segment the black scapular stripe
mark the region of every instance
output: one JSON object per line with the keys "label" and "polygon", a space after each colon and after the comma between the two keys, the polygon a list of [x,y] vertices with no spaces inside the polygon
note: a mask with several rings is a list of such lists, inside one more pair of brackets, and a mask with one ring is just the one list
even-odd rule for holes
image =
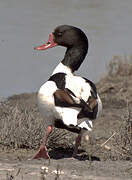
{"label": "black scapular stripe", "polygon": [[66,84],[65,79],[66,74],[64,73],[57,73],[53,75],[49,78],[48,82],[49,81],[54,81],[56,84],[57,88],[62,89],[66,88],[65,87],[65,82]]}

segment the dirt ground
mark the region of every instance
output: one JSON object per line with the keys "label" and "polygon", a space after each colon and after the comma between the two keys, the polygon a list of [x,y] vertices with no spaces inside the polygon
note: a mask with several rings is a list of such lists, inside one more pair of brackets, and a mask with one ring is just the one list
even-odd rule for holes
{"label": "dirt ground", "polygon": [[[44,179],[44,175],[43,174],[44,172],[43,167],[48,167],[48,172],[45,179],[48,180],[56,180],[54,179],[67,180],[72,179],[72,180],[76,179],[80,180],[84,179],[85,180],[131,180],[132,178],[132,163],[129,161],[113,161],[109,160],[105,161],[102,161],[97,158],[93,158],[92,162],[88,160],[88,156],[82,157],[79,159],[72,159],[70,153],[65,154],[65,157],[63,153],[59,152],[59,158],[54,158],[56,157],[51,158],[50,163],[50,165],[48,160],[32,160],[33,154],[36,152],[30,151],[20,151],[20,149],[18,153],[18,151],[13,152],[9,151],[5,153],[6,152],[1,152],[0,155],[0,180],[39,180]],[[57,173],[57,169],[58,171],[58,176]]]}
{"label": "dirt ground", "polygon": [[[132,180],[132,107],[132,65],[127,66],[128,71],[120,69],[126,67],[119,63],[119,69],[116,69],[117,73],[111,74],[111,70],[108,75],[97,84],[97,88],[99,89],[99,93],[103,102],[103,111],[101,116],[98,120],[94,122],[94,130],[90,133],[86,134],[82,141],[82,144],[79,150],[78,158],[74,159],[72,158],[73,146],[64,146],[57,148],[50,148],[50,142],[48,147],[51,158],[50,162],[44,159],[38,160],[33,160],[32,157],[36,152],[39,144],[35,145],[36,141],[40,143],[40,139],[43,139],[43,136],[40,132],[40,138],[35,141],[34,131],[32,132],[33,128],[37,129],[36,125],[32,127],[34,117],[38,117],[38,112],[34,107],[30,107],[30,111],[21,111],[21,114],[16,107],[14,112],[14,104],[21,105],[26,102],[24,108],[28,106],[28,104],[33,105],[36,103],[36,94],[22,95],[13,96],[9,101],[9,102],[3,111],[3,106],[0,106],[1,125],[0,135],[0,180],[59,180],[75,180],[73,179],[82,180]],[[7,126],[12,118],[17,120],[22,119],[25,116],[27,121],[32,120],[28,130],[31,125],[29,139],[26,141],[19,139],[15,139],[15,135],[12,136],[14,129]],[[24,145],[20,147],[11,148],[10,140],[10,136],[12,137],[12,141],[16,141],[16,145],[20,141],[22,141]],[[25,146],[31,140],[32,147],[28,148]],[[67,135],[65,139],[67,143],[71,143]],[[1,124],[7,120],[9,120],[7,124]],[[28,137],[28,134],[23,134],[23,137]],[[33,114],[32,118],[28,115],[32,113]],[[23,124],[20,121],[21,129]],[[75,139],[75,134],[73,134],[73,139]],[[2,144],[6,141],[6,146]],[[20,115],[24,112],[26,115]],[[36,145],[36,149],[32,148]],[[22,130],[18,128],[19,131]]]}

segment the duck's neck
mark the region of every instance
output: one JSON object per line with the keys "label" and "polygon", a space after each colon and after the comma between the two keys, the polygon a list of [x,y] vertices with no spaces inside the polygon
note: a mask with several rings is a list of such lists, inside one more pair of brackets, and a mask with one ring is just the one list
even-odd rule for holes
{"label": "duck's neck", "polygon": [[71,69],[71,72],[73,72],[77,70],[78,70],[78,69],[84,60],[88,50],[88,43],[83,44],[85,43],[75,46],[71,47],[72,48],[67,48],[64,58],[61,62],[61,63]]}
{"label": "duck's neck", "polygon": [[60,73],[70,74],[68,75],[72,74],[72,72],[70,68],[65,65],[61,62],[60,62],[54,70],[52,74],[52,75],[58,73],[62,72]]}
{"label": "duck's neck", "polygon": [[84,60],[88,50],[88,41],[86,38],[86,41],[82,43],[79,44],[81,45],[74,46],[70,48],[67,48],[64,58],[57,66],[54,70],[52,74],[52,75],[60,72],[68,74],[73,74],[80,66]]}

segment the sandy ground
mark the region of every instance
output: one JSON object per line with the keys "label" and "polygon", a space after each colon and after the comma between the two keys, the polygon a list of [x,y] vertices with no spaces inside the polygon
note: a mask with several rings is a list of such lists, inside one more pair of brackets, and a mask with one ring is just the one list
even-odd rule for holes
{"label": "sandy ground", "polygon": [[[0,153],[0,180],[14,180],[12,179],[19,180],[39,180],[44,179],[44,170],[42,170],[42,167],[48,167],[48,172],[46,175],[46,180],[62,179],[65,180],[73,179],[83,180],[81,179],[88,180],[131,180],[132,176],[130,166],[132,169],[132,163],[127,161],[100,161],[96,160],[90,161],[87,159],[88,157],[83,158],[79,159],[72,159],[68,153],[68,158],[63,157],[63,155],[58,159],[51,158],[50,163],[50,165],[48,160],[32,160],[31,157],[33,156],[34,152],[28,151],[22,151],[18,150],[20,151],[12,152]],[[59,172],[59,177],[57,177],[56,171],[58,168]],[[19,153],[19,158],[18,156]]]}

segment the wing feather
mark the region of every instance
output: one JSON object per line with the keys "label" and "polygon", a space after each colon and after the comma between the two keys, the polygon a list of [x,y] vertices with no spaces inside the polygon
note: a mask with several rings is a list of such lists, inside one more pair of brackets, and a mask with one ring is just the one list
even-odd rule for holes
{"label": "wing feather", "polygon": [[77,98],[72,91],[67,88],[63,89],[64,90],[60,89],[59,89],[55,91],[54,96],[55,104],[56,106],[67,107],[73,107],[86,108],[84,109],[90,112],[92,111],[89,105],[82,99]]}

